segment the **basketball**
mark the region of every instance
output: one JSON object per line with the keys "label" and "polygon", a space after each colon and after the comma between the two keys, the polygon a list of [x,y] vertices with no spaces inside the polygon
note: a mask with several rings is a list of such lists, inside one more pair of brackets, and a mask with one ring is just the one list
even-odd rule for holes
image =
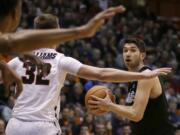
{"label": "basketball", "polygon": [[[93,86],[91,89],[90,88],[86,94],[85,99],[85,105],[88,111],[89,109],[88,104],[88,100],[91,99],[91,95],[97,96],[97,97],[101,98],[105,98],[106,96],[106,92],[107,90],[112,101],[113,102],[115,102],[115,98],[112,93],[110,89],[104,86],[99,85],[95,85],[97,86]],[[90,113],[97,115],[100,115],[106,113],[106,111],[100,110],[96,113],[90,111]]]}

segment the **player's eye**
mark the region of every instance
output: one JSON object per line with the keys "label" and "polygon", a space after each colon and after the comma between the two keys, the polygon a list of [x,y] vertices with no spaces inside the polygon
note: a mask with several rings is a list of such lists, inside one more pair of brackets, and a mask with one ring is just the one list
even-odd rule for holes
{"label": "player's eye", "polygon": [[125,53],[128,52],[128,49],[123,49],[124,54]]}
{"label": "player's eye", "polygon": [[136,52],[138,50],[134,49],[131,49],[131,52]]}

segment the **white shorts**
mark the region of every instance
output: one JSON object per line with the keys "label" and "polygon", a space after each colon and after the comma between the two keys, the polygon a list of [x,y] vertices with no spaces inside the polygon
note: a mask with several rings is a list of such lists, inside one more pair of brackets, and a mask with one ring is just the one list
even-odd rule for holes
{"label": "white shorts", "polygon": [[59,125],[56,124],[52,122],[36,121],[38,122],[34,121],[30,122],[25,121],[21,121],[21,120],[15,118],[11,118],[8,123],[6,129],[6,135],[60,135],[61,133],[61,131]]}

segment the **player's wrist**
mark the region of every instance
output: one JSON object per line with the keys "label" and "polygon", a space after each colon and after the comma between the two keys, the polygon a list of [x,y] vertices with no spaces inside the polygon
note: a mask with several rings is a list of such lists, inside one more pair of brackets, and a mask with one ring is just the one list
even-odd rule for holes
{"label": "player's wrist", "polygon": [[86,25],[82,25],[84,26],[81,26],[77,28],[76,29],[76,35],[80,38],[88,37],[87,29]]}
{"label": "player's wrist", "polygon": [[109,112],[113,112],[114,104],[115,103],[111,102],[108,104],[107,111]]}

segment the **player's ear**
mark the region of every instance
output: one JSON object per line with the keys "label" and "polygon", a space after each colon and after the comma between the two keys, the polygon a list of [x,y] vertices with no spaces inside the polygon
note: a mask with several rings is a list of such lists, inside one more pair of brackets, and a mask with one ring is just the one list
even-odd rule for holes
{"label": "player's ear", "polygon": [[146,53],[141,53],[141,57],[143,61],[144,60],[146,56]]}

